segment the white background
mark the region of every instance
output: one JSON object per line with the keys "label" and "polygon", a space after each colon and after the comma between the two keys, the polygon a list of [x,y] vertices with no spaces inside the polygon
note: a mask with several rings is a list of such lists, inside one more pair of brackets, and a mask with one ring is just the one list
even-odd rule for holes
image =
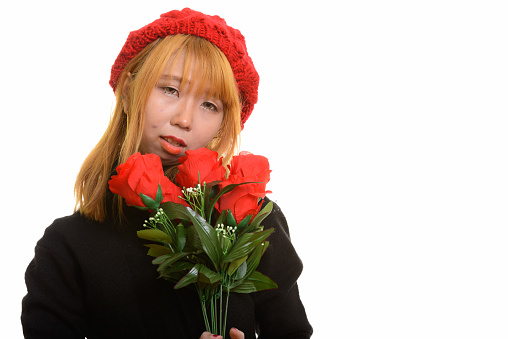
{"label": "white background", "polygon": [[306,267],[300,281],[301,295],[317,338],[508,338],[508,299],[507,162],[508,14],[503,1],[393,1],[88,1],[13,1],[0,7],[1,42],[0,63],[1,146],[2,242],[0,249],[2,338],[21,338],[21,299],[26,292],[23,275],[37,241],[53,219],[73,212],[73,184],[81,163],[103,133],[112,110],[113,95],[108,83],[110,69],[129,32],[154,20],[163,12],[188,6],[201,11],[222,16],[245,35],[249,51],[261,77],[259,101],[243,133],[243,149],[269,157],[273,171],[269,188],[289,220],[293,241]]}

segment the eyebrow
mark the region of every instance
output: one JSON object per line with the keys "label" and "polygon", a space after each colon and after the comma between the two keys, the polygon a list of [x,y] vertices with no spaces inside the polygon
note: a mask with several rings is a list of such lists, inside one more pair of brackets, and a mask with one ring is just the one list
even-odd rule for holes
{"label": "eyebrow", "polygon": [[[179,76],[167,74],[162,74],[159,78],[158,82],[161,81],[177,81],[181,86],[183,78]],[[191,85],[191,81],[189,80],[186,81],[187,85]]]}
{"label": "eyebrow", "polygon": [[[181,87],[181,84],[183,79],[182,77],[170,74],[161,74],[161,75],[158,80],[157,83],[161,81],[173,81],[173,80],[178,82]],[[194,87],[192,86],[197,84],[195,83],[193,83],[189,80],[187,80],[187,85]],[[220,100],[222,100],[217,97],[213,96],[212,97],[216,98]],[[197,87],[200,88],[202,87]]]}
{"label": "eyebrow", "polygon": [[182,77],[177,76],[173,75],[162,74],[159,79],[162,80],[175,80],[179,82],[181,82],[182,81]]}

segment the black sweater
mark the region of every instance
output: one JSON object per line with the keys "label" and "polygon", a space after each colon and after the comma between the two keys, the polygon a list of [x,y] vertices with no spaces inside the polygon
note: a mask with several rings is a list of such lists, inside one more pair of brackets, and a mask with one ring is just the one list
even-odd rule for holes
{"label": "black sweater", "polygon": [[[198,339],[205,329],[200,306],[195,287],[173,290],[173,284],[157,277],[156,266],[152,264],[142,240],[137,237],[136,230],[140,230],[147,213],[133,208],[127,208],[128,223],[120,228],[110,219],[102,223],[87,220],[78,213],[54,221],[37,244],[33,261],[28,266],[25,277],[28,292],[23,300],[22,321],[25,338],[131,338]],[[236,327],[244,332],[246,339],[256,338],[256,331],[260,339],[277,338],[310,338],[312,331],[300,299],[296,281],[302,270],[302,264],[290,241],[288,226],[284,216],[275,203],[273,211],[263,223],[265,229],[276,228],[269,238],[270,245],[257,269],[278,283],[278,289],[247,294],[232,293],[230,297],[227,328]]]}

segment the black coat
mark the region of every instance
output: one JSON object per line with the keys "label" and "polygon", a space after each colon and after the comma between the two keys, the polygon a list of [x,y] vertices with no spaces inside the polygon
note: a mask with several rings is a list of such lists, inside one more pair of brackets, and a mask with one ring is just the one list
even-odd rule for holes
{"label": "black coat", "polygon": [[[25,338],[131,338],[198,339],[205,328],[197,293],[194,287],[175,290],[170,282],[157,278],[156,266],[152,264],[142,240],[137,237],[136,230],[140,230],[147,213],[133,208],[127,208],[128,223],[120,228],[111,220],[100,223],[87,220],[78,213],[54,221],[37,244],[33,261],[28,266],[25,277],[28,292],[23,300],[22,321]],[[266,229],[274,227],[275,231],[269,238],[270,244],[260,263],[259,270],[277,282],[279,289],[245,294],[232,293],[230,297],[227,328],[236,327],[244,332],[246,339],[255,338],[257,332],[260,339],[277,338],[310,338],[312,331],[300,299],[296,281],[302,270],[302,264],[290,241],[287,223],[279,207],[275,203],[273,211],[263,223]]]}

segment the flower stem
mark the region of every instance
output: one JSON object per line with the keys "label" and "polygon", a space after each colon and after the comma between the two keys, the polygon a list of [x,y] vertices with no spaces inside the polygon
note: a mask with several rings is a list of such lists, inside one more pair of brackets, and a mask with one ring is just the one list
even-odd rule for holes
{"label": "flower stem", "polygon": [[222,304],[223,306],[222,297],[223,294],[222,289],[222,283],[220,286],[219,284],[220,302],[220,310],[219,321],[220,327],[219,331],[220,335],[224,338],[223,331],[223,325],[222,318],[223,320],[222,314],[223,316]]}
{"label": "flower stem", "polygon": [[210,304],[211,310],[211,315],[212,329],[212,333],[217,333],[217,324],[216,305],[216,301],[215,294],[216,293],[212,294],[212,299]]}
{"label": "flower stem", "polygon": [[225,338],[226,324],[227,317],[228,311],[228,305],[230,292],[229,289],[229,285],[227,288],[226,300],[224,316],[224,322],[222,327],[223,331],[221,335]]}
{"label": "flower stem", "polygon": [[[221,312],[221,334],[225,339],[225,334],[227,325],[226,322],[227,322],[228,308],[230,292],[230,289],[232,281],[232,276],[226,273],[225,279],[223,281],[221,288],[221,300],[222,298],[222,286],[224,286],[226,290],[226,297],[225,304],[224,317],[222,321],[222,309]],[[222,304],[221,302],[221,306],[222,308]]]}
{"label": "flower stem", "polygon": [[211,332],[210,323],[209,325],[208,317],[206,309],[206,299],[201,290],[196,286],[196,288],[198,292],[200,299],[200,300],[202,311],[203,316],[205,324],[206,331]]}

